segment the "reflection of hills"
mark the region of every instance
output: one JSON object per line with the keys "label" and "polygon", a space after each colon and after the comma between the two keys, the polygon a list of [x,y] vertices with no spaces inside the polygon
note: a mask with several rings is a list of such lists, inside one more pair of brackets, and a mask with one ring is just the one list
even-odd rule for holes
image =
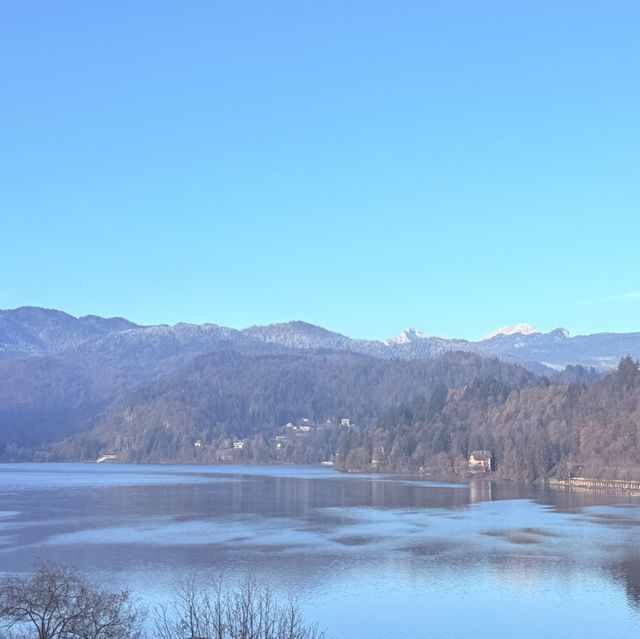
{"label": "reflection of hills", "polygon": [[609,567],[616,581],[623,585],[630,603],[635,607],[640,609],[640,558],[636,557],[627,557],[619,562],[611,565]]}

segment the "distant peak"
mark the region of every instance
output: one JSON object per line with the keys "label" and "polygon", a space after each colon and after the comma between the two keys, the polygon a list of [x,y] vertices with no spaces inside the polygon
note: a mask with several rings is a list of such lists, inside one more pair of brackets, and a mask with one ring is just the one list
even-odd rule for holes
{"label": "distant peak", "polygon": [[386,339],[384,342],[385,345],[398,344],[406,344],[418,340],[425,339],[429,337],[423,333],[419,330],[413,327],[411,327],[404,330],[395,337]]}
{"label": "distant peak", "polygon": [[500,335],[504,335],[506,336],[518,334],[525,335],[530,335],[538,332],[535,328],[527,324],[522,323],[515,326],[511,326],[503,327],[484,336],[481,341],[488,340]]}

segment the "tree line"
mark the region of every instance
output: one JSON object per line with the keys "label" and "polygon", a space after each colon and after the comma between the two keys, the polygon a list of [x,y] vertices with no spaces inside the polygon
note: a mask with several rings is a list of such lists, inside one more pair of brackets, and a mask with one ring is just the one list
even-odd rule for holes
{"label": "tree line", "polygon": [[640,479],[640,376],[638,362],[626,356],[614,372],[590,386],[583,383],[553,384],[544,376],[532,384],[511,384],[492,376],[480,376],[461,388],[449,389],[440,384],[430,395],[419,395],[386,411],[372,427],[354,430],[341,442],[336,459],[336,468],[346,471],[429,472],[442,475],[467,473],[468,457],[475,450],[490,450],[494,472],[498,477],[526,481],[535,481],[553,476],[564,477],[571,473],[603,478]]}
{"label": "tree line", "polygon": [[[338,429],[316,429],[307,437],[292,437],[278,449],[274,444],[274,438],[285,424],[306,419],[317,426],[330,420],[338,426],[344,417],[364,427],[373,424],[384,411],[419,394],[430,394],[439,384],[451,388],[463,386],[479,376],[491,376],[510,383],[530,383],[535,376],[519,367],[469,353],[450,353],[434,359],[409,361],[382,360],[350,353],[323,352],[251,356],[229,351],[200,357],[178,371],[124,396],[107,408],[95,428],[39,450],[40,459],[94,460],[102,454],[116,454],[121,462],[173,462],[312,463],[332,458],[344,433]],[[229,451],[228,441],[236,439],[244,440],[243,449]]]}

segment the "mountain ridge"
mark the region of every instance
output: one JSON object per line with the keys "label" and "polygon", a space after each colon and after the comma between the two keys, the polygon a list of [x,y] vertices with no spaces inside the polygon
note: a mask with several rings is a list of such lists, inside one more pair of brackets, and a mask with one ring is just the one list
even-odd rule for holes
{"label": "mountain ridge", "polygon": [[381,341],[353,338],[301,320],[237,329],[211,323],[197,324],[181,322],[176,324],[138,325],[122,317],[102,318],[93,314],[77,318],[62,311],[37,307],[21,307],[17,309],[0,311],[0,362],[25,357],[60,354],[73,349],[81,349],[98,342],[141,341],[152,347],[152,341],[165,340],[165,346],[178,350],[183,347],[191,354],[219,349],[222,343],[243,348],[267,344],[287,348],[344,350],[387,359],[415,359],[435,357],[443,353],[460,350],[498,358],[526,366],[533,364],[560,371],[567,366],[587,366],[603,372],[614,369],[620,358],[628,354],[640,358],[640,333],[600,333],[571,337],[566,329],[560,328],[542,334],[527,324],[501,328],[476,341],[427,335],[416,328],[405,329],[396,336]]}

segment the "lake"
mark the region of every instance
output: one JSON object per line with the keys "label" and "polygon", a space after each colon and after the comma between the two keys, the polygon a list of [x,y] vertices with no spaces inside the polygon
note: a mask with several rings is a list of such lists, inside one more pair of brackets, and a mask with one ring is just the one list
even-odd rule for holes
{"label": "lake", "polygon": [[640,498],[483,481],[462,484],[430,482],[423,479],[386,476],[342,475],[327,467],[272,467],[81,464],[0,464],[0,574],[29,571],[36,559],[52,559],[77,566],[87,576],[115,588],[129,587],[151,605],[168,596],[178,579],[191,573],[240,581],[248,573],[268,582],[279,596],[296,595],[308,621],[316,622],[334,638],[353,639],[463,638],[473,634],[508,638],[595,637],[637,638],[640,625]]}

